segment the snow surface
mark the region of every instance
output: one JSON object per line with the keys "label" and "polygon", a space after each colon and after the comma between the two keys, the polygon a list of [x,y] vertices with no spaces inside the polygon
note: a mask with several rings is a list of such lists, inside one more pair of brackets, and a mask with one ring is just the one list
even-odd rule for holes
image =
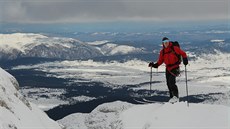
{"label": "snow surface", "polygon": [[216,105],[200,104],[191,104],[188,108],[186,102],[180,102],[178,103],[172,104],[168,103],[164,104],[155,104],[137,105],[125,111],[120,115],[120,119],[121,119],[124,125],[123,128],[126,129],[205,129],[229,129],[230,127],[230,108],[225,106]]}
{"label": "snow surface", "polygon": [[0,128],[3,129],[61,129],[60,125],[54,121],[49,118],[45,113],[38,108],[35,104],[31,103],[24,98],[19,92],[19,87],[18,83],[15,78],[8,73],[2,69],[0,67]]}
{"label": "snow surface", "polygon": [[73,46],[72,42],[78,42],[82,43],[81,41],[74,39],[70,38],[56,37],[48,37],[44,35],[40,34],[28,33],[15,33],[11,34],[0,34],[0,49],[4,50],[6,52],[10,52],[14,49],[18,50],[19,51],[24,52],[28,49],[32,49],[32,48],[41,44],[43,44],[47,46],[48,47],[53,46],[57,44],[64,46],[62,47],[70,48]]}
{"label": "snow surface", "polygon": [[102,104],[92,111],[91,113],[87,114],[80,113],[72,114],[58,121],[67,127],[67,129],[90,129],[88,128],[101,129],[230,129],[230,107],[218,105],[200,104],[192,104],[188,107],[186,102],[179,102],[174,104],[168,103],[162,104],[158,103],[148,104],[144,104],[136,105],[127,103],[125,102],[117,101],[115,102]]}
{"label": "snow surface", "polygon": [[121,113],[133,105],[125,102],[117,101],[115,102],[109,103],[105,103],[101,105],[100,105],[96,108],[90,113],[88,114],[82,113],[78,113],[72,114],[60,120],[57,121],[60,123],[61,123],[69,129],[112,129],[122,129],[122,124],[120,119],[119,118]]}
{"label": "snow surface", "polygon": [[102,46],[103,47],[98,47],[99,50],[105,55],[117,55],[119,54],[124,55],[130,53],[135,53],[142,52],[142,49],[140,48],[136,48],[132,46],[124,45],[119,45],[111,43],[108,43]]}
{"label": "snow surface", "polygon": [[103,40],[101,41],[88,42],[85,43],[88,43],[90,45],[97,45],[95,46],[99,45],[102,45],[108,43],[106,42],[111,42],[108,40]]}
{"label": "snow surface", "polygon": [[210,41],[215,43],[216,42],[217,43],[221,42],[221,43],[225,41],[226,40],[220,39],[214,39]]}
{"label": "snow surface", "polygon": [[28,33],[27,34],[23,33],[16,33],[12,34],[0,34],[0,48],[1,48],[5,51],[9,51],[9,53],[12,49],[16,49],[19,50],[23,52],[25,51],[25,46],[31,44],[35,44],[37,39],[41,39],[43,38],[47,39],[48,37],[38,34]]}
{"label": "snow surface", "polygon": [[[67,101],[61,100],[61,99],[57,97],[65,93],[65,90],[63,89],[44,88],[30,88],[24,87],[20,89],[20,91],[27,99],[28,100],[33,103],[37,105],[38,107],[44,111],[46,111],[55,107],[59,105],[68,104],[70,103]],[[50,99],[47,99],[48,98]]]}

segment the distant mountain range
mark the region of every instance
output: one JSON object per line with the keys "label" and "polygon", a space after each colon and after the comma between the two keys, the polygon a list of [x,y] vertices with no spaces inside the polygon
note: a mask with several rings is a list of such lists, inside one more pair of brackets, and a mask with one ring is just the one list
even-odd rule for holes
{"label": "distant mountain range", "polygon": [[13,34],[0,34],[0,60],[10,60],[18,58],[27,57],[42,57],[47,58],[70,59],[84,59],[103,56],[116,55],[131,54],[129,53],[143,52],[143,48],[136,48],[131,46],[123,45],[119,45],[112,43],[108,41],[101,41],[99,45],[97,41],[89,43],[83,42],[76,39],[71,38],[55,37],[48,37],[44,35],[39,34],[27,33],[15,33]]}

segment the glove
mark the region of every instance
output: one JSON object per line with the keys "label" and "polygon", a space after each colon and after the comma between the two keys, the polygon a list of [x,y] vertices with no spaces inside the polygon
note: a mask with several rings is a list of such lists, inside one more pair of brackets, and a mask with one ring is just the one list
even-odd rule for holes
{"label": "glove", "polygon": [[148,66],[149,67],[153,67],[154,63],[152,62],[150,62]]}
{"label": "glove", "polygon": [[183,64],[186,65],[188,64],[188,59],[187,58],[183,58]]}
{"label": "glove", "polygon": [[151,63],[150,61],[149,66],[150,67],[158,68],[158,64],[156,62],[155,65],[152,61]]}
{"label": "glove", "polygon": [[154,64],[153,65],[154,68],[158,68],[158,64],[156,63]]}

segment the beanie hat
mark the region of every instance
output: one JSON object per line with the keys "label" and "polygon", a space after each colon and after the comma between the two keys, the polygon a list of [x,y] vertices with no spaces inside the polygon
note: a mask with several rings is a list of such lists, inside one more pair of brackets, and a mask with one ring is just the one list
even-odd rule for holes
{"label": "beanie hat", "polygon": [[162,41],[167,40],[169,40],[167,37],[163,37]]}

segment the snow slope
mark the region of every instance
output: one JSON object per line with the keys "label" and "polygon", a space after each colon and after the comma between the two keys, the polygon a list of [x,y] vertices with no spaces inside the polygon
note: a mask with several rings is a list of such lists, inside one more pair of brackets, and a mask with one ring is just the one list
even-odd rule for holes
{"label": "snow slope", "polygon": [[189,108],[185,102],[179,102],[181,103],[172,104],[168,103],[164,104],[155,104],[137,105],[125,111],[120,115],[120,119],[121,119],[124,125],[123,128],[126,129],[205,129],[230,129],[230,108],[225,106],[216,105],[194,104],[190,104]]}
{"label": "snow slope", "polygon": [[129,103],[118,101],[110,103],[105,103],[101,105],[100,105],[96,108],[90,113],[89,114],[83,113],[78,113],[72,114],[58,121],[60,123],[67,127],[67,129],[122,129],[122,124],[120,119],[118,118],[121,116],[119,116],[122,112],[130,107],[134,106],[133,105]]}
{"label": "snow slope", "polygon": [[186,102],[182,102],[174,104],[167,103],[163,104],[158,103],[137,105],[127,103],[125,102],[117,101],[110,103],[106,103],[99,106],[90,113],[88,114],[84,114],[80,113],[72,114],[58,121],[67,127],[67,129],[100,129],[98,128],[105,129],[230,129],[230,107],[218,105],[198,104],[191,104],[188,108]]}
{"label": "snow slope", "polygon": [[132,46],[124,45],[119,45],[112,43],[107,43],[105,44],[101,47],[97,47],[97,49],[101,51],[104,55],[123,55],[133,53],[137,53],[135,54],[143,52],[144,48],[136,48]]}
{"label": "snow slope", "polygon": [[15,33],[13,34],[0,34],[0,48],[2,48],[2,50],[11,52],[14,48],[15,49],[19,51],[25,52],[26,47],[25,46],[33,44],[36,44],[36,40],[43,39],[48,39],[48,37],[38,34],[34,34],[30,33],[27,34],[23,33]]}
{"label": "snow slope", "polygon": [[8,73],[4,71],[4,70],[0,68],[0,129],[52,129],[60,129],[62,128],[59,124],[52,120],[42,111],[35,105],[26,100],[19,92],[19,85],[15,78]]}

